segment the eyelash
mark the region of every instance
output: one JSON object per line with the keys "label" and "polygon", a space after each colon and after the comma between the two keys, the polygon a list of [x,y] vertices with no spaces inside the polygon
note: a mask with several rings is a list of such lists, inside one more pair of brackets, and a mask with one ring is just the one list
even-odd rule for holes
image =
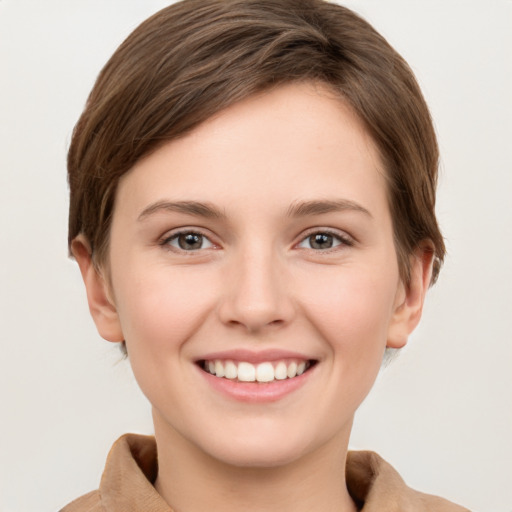
{"label": "eyelash", "polygon": [[354,240],[345,234],[340,233],[329,229],[315,229],[307,233],[301,240],[298,245],[300,245],[309,240],[316,235],[326,235],[331,237],[340,243],[326,249],[315,249],[310,247],[303,249],[310,250],[316,252],[327,253],[332,251],[336,251],[340,246],[350,247],[354,246]]}
{"label": "eyelash", "polygon": [[208,248],[214,247],[215,245],[210,239],[207,235],[197,230],[187,229],[180,231],[176,232],[168,236],[166,236],[161,240],[159,244],[171,250],[182,253],[195,253],[205,249],[204,247],[196,249],[187,250],[180,247],[173,246],[171,242],[175,241],[179,244],[179,237],[187,235],[195,235],[201,238],[202,241],[206,241],[211,245]]}
{"label": "eyelash", "polygon": [[[319,253],[329,253],[338,250],[338,246],[351,247],[354,245],[354,240],[346,235],[329,229],[317,229],[309,231],[306,235],[302,237],[300,241],[296,246],[302,249],[309,250]],[[188,229],[176,232],[162,239],[158,244],[179,253],[188,254],[198,253],[205,249],[215,248],[216,246],[207,235],[198,230]],[[193,235],[201,237],[201,242],[207,242],[210,246],[194,249],[185,249],[172,244],[175,240],[179,245],[179,238],[185,235]],[[331,247],[323,249],[316,249],[312,247],[300,247],[309,240],[311,245],[311,238],[319,235],[326,235],[333,238],[337,243]]]}

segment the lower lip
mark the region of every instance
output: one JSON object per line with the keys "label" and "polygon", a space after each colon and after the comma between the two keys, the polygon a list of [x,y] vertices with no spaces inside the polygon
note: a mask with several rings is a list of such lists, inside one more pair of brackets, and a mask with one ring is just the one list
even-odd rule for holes
{"label": "lower lip", "polygon": [[277,401],[294,392],[305,384],[316,367],[316,365],[299,376],[282,380],[276,380],[267,383],[251,382],[241,382],[215,376],[199,368],[198,369],[206,380],[214,389],[231,398],[243,402],[250,402],[254,403],[273,402]]}

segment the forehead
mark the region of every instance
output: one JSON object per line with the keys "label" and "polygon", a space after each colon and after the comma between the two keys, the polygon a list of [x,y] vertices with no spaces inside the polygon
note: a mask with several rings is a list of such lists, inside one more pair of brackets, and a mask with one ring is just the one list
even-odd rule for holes
{"label": "forehead", "polygon": [[[132,172],[141,167],[160,166],[171,167],[172,157],[176,157],[182,164],[186,163],[190,171],[224,165],[228,157],[233,157],[245,164],[240,170],[250,166],[249,156],[254,157],[255,151],[261,155],[254,164],[279,165],[281,159],[288,159],[293,153],[297,160],[304,159],[313,168],[317,166],[309,159],[317,160],[343,153],[345,164],[350,163],[353,169],[369,163],[379,172],[383,171],[378,151],[363,122],[348,104],[327,86],[321,83],[305,82],[288,84],[250,97],[223,110],[197,127],[187,135],[164,145],[161,150],[135,163]],[[298,166],[298,171],[305,166]]]}
{"label": "forehead", "polygon": [[354,201],[365,190],[381,196],[385,189],[384,175],[378,152],[363,123],[346,103],[325,86],[311,83],[302,83],[282,86],[244,100],[222,111],[202,124],[182,138],[168,142],[157,151],[142,159],[121,179],[118,189],[118,200],[135,199],[141,209],[158,194],[163,199],[178,199],[185,194],[189,200],[204,199],[232,203],[233,197],[269,201],[280,197],[289,201],[291,197],[299,200],[334,194],[349,194]]}

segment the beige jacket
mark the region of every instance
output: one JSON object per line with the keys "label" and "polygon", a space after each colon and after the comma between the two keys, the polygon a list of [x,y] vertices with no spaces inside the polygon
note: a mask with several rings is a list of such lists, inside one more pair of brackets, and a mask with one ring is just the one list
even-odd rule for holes
{"label": "beige jacket", "polygon": [[[119,439],[110,451],[99,489],[79,498],[63,508],[60,512],[173,512],[153,486],[157,473],[157,459],[156,444],[153,437],[128,434]],[[347,488],[362,512],[469,512],[469,510],[437,497],[421,493],[409,488],[394,469],[375,453],[364,451],[359,452],[349,452],[347,463]]]}

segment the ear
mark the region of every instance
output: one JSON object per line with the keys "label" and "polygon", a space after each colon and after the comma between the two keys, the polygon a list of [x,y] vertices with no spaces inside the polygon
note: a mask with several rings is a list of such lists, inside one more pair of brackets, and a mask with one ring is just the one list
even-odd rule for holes
{"label": "ear", "polygon": [[115,342],[123,342],[124,338],[118,316],[114,301],[111,297],[111,293],[109,285],[100,269],[98,269],[92,260],[90,245],[86,238],[82,235],[78,235],[72,242],[71,247],[71,251],[79,266],[86,289],[89,309],[100,336],[108,341]]}
{"label": "ear", "polygon": [[434,253],[430,245],[425,243],[410,256],[410,265],[411,273],[409,286],[402,282],[399,286],[397,293],[392,320],[389,327],[388,336],[387,347],[396,349],[401,348],[407,343],[409,336],[418,324],[421,317],[425,296],[430,284],[432,272],[433,257]]}

